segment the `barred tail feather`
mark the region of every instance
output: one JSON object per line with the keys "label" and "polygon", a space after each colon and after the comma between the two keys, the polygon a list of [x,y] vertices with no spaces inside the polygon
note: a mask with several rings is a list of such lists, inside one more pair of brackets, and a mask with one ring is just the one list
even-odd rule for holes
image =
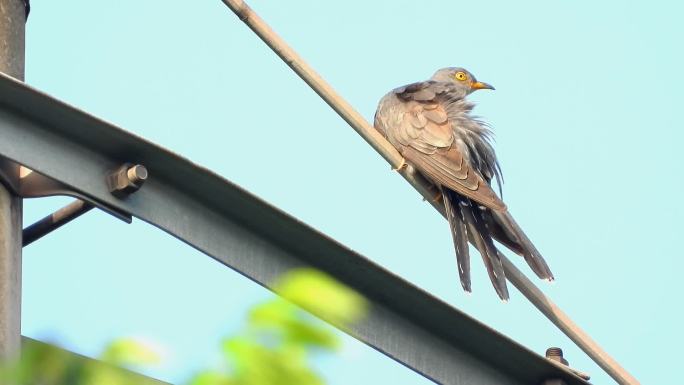
{"label": "barred tail feather", "polygon": [[458,197],[452,192],[445,188],[441,188],[442,197],[445,205],[445,209],[451,230],[458,266],[460,281],[463,288],[466,292],[471,292],[470,261],[467,226],[462,211],[458,202]]}
{"label": "barred tail feather", "polygon": [[[541,254],[518,225],[508,211],[503,212],[499,211],[491,210],[494,220],[508,237],[512,239],[520,247],[516,248],[510,248],[514,251],[522,255],[529,266],[538,277],[550,281],[555,280],[553,275]],[[509,238],[508,243],[511,243]],[[506,244],[507,242],[501,242]]]}
{"label": "barred tail feather", "polygon": [[505,301],[509,299],[509,295],[502,263],[491,236],[482,210],[469,199],[465,198],[443,187],[442,193],[449,223],[452,231],[461,281],[464,290],[470,292],[471,287],[470,274],[470,264],[467,241],[470,240],[480,253],[482,257],[492,283],[499,297]]}
{"label": "barred tail feather", "polygon": [[488,229],[487,228],[481,211],[478,206],[473,205],[469,199],[461,199],[460,205],[466,219],[473,243],[480,253],[487,269],[490,279],[498,295],[503,301],[507,301],[509,297],[503,265],[498,253],[495,247]]}

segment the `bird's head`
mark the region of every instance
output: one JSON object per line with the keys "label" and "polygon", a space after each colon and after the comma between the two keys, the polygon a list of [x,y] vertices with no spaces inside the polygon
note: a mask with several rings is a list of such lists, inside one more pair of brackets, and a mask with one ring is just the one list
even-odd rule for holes
{"label": "bird's head", "polygon": [[454,83],[458,88],[463,90],[466,95],[471,93],[476,90],[483,89],[487,89],[494,90],[494,87],[487,83],[478,81],[470,72],[462,68],[456,67],[449,67],[440,69],[432,76],[431,80],[442,82]]}

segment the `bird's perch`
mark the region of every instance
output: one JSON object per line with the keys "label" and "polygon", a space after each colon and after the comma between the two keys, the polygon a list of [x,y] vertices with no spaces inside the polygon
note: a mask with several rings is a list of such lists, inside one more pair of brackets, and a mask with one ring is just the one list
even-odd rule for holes
{"label": "bird's perch", "polygon": [[[444,208],[441,202],[436,202],[432,199],[435,195],[434,187],[410,167],[401,168],[404,159],[391,144],[379,133],[313,69],[242,0],[221,0],[294,71],[395,169],[429,202],[444,216]],[[500,252],[506,276],[510,282],[552,322],[614,379],[621,385],[639,385],[640,383],[623,368],[610,356],[547,297],[516,267]]]}

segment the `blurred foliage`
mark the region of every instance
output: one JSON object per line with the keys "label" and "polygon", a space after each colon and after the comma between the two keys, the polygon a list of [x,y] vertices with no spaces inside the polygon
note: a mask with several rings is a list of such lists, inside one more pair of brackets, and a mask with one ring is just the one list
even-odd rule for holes
{"label": "blurred foliage", "polygon": [[109,345],[102,354],[100,358],[103,361],[112,365],[120,366],[139,365],[150,365],[160,363],[160,357],[159,353],[146,344],[131,338],[126,338],[117,340]]}
{"label": "blurred foliage", "polygon": [[338,327],[345,329],[363,318],[368,310],[368,304],[364,298],[356,292],[324,273],[314,269],[295,269],[283,275],[274,286],[276,292],[282,297],[317,315],[326,321]]}
{"label": "blurred foliage", "polygon": [[150,362],[155,353],[144,344],[128,339],[123,339],[110,345],[101,356],[101,361],[91,360],[69,352],[52,345],[36,341],[28,341],[22,344],[22,359],[0,367],[0,384],[37,385],[142,385],[140,376],[114,365],[130,365]]}
{"label": "blurred foliage", "polygon": [[341,346],[338,337],[330,327],[317,320],[304,309],[341,328],[347,329],[364,317],[368,308],[367,302],[359,294],[320,271],[309,269],[295,269],[282,276],[273,286],[279,297],[256,306],[249,312],[245,328],[238,334],[223,341],[225,365],[222,370],[199,373],[190,385],[320,385],[325,382],[312,368],[309,360],[312,353],[333,352]]}
{"label": "blurred foliage", "polygon": [[[345,331],[367,314],[368,304],[362,296],[322,272],[311,269],[295,269],[279,278],[274,284],[275,291],[281,296],[255,306],[250,310],[243,330],[223,341],[222,348],[223,365],[219,369],[202,371],[191,380],[190,385],[324,385],[323,379],[312,369],[310,359],[312,354],[335,352],[340,346],[340,341],[332,329],[312,316],[308,311]],[[109,345],[100,356],[100,361],[88,360],[48,344],[34,342],[23,345],[22,360],[0,367],[0,384],[38,385],[139,385],[143,383],[140,377],[120,368],[154,364],[159,361],[159,356],[147,345],[132,339],[120,339]]]}

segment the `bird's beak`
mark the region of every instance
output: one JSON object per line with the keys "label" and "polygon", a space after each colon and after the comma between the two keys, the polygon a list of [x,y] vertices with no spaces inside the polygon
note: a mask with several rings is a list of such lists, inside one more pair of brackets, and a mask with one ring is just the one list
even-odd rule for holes
{"label": "bird's beak", "polygon": [[495,90],[495,88],[491,85],[490,84],[478,81],[476,81],[471,84],[471,89],[476,90],[482,89],[486,89]]}

